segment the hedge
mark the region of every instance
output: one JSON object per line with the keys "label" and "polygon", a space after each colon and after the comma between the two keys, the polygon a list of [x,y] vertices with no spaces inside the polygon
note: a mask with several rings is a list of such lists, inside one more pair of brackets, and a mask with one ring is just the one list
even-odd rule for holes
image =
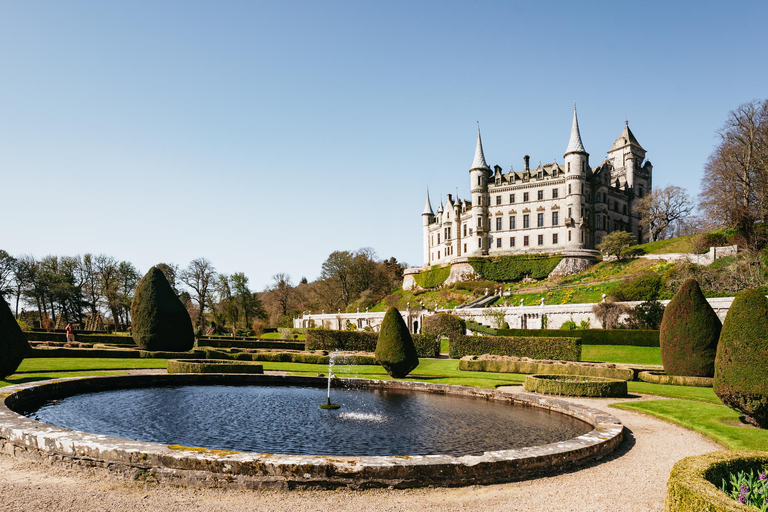
{"label": "hedge", "polygon": [[480,355],[484,354],[526,357],[533,359],[553,359],[571,361],[579,361],[581,356],[581,339],[576,337],[570,338],[560,337],[556,338],[528,337],[474,336],[460,336],[451,341],[449,345],[450,357],[456,359],[469,355]]}
{"label": "hedge", "polygon": [[225,348],[234,347],[241,348],[264,349],[299,350],[303,350],[305,346],[305,342],[272,340],[260,340],[230,339],[224,338],[220,339],[208,338],[199,338],[197,342],[197,347],[210,347]]}
{"label": "hedge", "polygon": [[740,504],[721,490],[723,478],[729,482],[730,474],[742,471],[747,472],[758,469],[768,463],[768,452],[750,451],[719,451],[682,459],[673,466],[667,485],[665,508],[666,512],[697,512],[701,511],[718,512],[754,511],[756,509]]}
{"label": "hedge", "polygon": [[[305,343],[303,348],[308,351],[317,350],[326,350],[330,351],[337,350],[371,352],[375,352],[378,337],[378,333],[362,331],[348,331],[324,329],[307,329]],[[412,337],[418,357],[435,358],[439,356],[439,342],[432,337],[413,333]]]}
{"label": "hedge", "polygon": [[545,279],[564,258],[560,255],[518,255],[516,256],[500,256],[488,258],[469,257],[468,262],[483,279],[500,282],[510,282],[519,281],[528,276],[535,279]]}
{"label": "hedge", "polygon": [[627,395],[627,380],[622,380],[598,377],[580,376],[534,375],[530,375],[525,378],[524,388],[528,391],[554,395],[589,397],[622,397]]}
{"label": "hedge", "polygon": [[[75,330],[75,337],[76,341],[86,343],[96,343],[131,346],[136,346],[134,340],[129,336],[121,336],[102,334],[81,334]],[[46,341],[66,343],[66,333],[46,332],[28,331],[24,333],[28,341],[39,341],[44,342]]]}
{"label": "hedge", "polygon": [[27,357],[43,358],[56,357],[79,358],[154,358],[163,359],[185,357],[204,357],[206,352],[199,350],[195,350],[188,352],[176,352],[148,351],[136,349],[126,349],[118,348],[114,349],[92,348],[43,347],[34,347],[29,350]]}
{"label": "hedge", "polygon": [[[301,352],[227,352],[209,348],[205,348],[204,351],[206,359],[219,359],[228,360],[282,362],[314,364],[328,365],[329,361],[329,355]],[[338,356],[335,360],[335,364],[348,365],[377,365],[373,356],[357,354],[345,354]]]}
{"label": "hedge", "polygon": [[570,363],[566,362],[517,361],[506,359],[479,359],[475,356],[464,356],[459,361],[458,370],[505,373],[534,374],[571,375],[602,377],[629,381],[634,379],[634,371],[630,368],[622,368]]}
{"label": "hedge", "polygon": [[657,371],[641,371],[638,375],[638,379],[645,382],[660,384],[664,384],[684,386],[707,387],[713,387],[714,378],[710,377],[681,376],[673,375],[668,375],[663,372]]}
{"label": "hedge", "polygon": [[414,280],[421,288],[426,289],[434,288],[442,284],[449,277],[451,269],[450,265],[448,266],[442,266],[434,265],[427,271],[421,272],[413,275]]}
{"label": "hedge", "polygon": [[498,330],[476,322],[469,320],[465,320],[466,330],[486,335],[501,335]]}
{"label": "hedge", "polygon": [[616,345],[650,347],[659,347],[659,330],[602,329],[566,330],[544,329],[500,329],[495,332],[500,336],[548,337],[579,336],[583,345]]}
{"label": "hedge", "polygon": [[263,374],[263,366],[257,363],[241,361],[203,360],[168,360],[167,365],[167,370],[169,374],[188,373],[234,373]]}

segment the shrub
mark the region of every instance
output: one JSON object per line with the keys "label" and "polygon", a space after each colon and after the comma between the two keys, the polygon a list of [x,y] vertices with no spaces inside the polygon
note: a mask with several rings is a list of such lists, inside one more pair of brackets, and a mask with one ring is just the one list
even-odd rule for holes
{"label": "shrub", "polygon": [[449,277],[451,268],[450,266],[443,266],[433,265],[430,270],[418,273],[413,275],[413,278],[420,287],[426,289],[434,288],[440,285]]}
{"label": "shrub", "polygon": [[524,357],[535,359],[552,359],[572,361],[579,361],[581,356],[581,338],[553,337],[512,337],[490,336],[460,336],[450,342],[449,349],[451,358],[457,359],[469,355],[481,355],[485,354]]}
{"label": "shrub", "polygon": [[562,255],[519,255],[515,256],[500,256],[489,258],[482,258],[474,257],[468,258],[468,262],[483,279],[499,282],[512,282],[519,281],[527,277],[538,279],[546,278],[562,260]]}
{"label": "shrub", "polygon": [[156,267],[152,267],[137,285],[131,308],[132,328],[132,336],[137,345],[144,350],[177,351],[181,352],[190,350],[194,345],[194,336],[192,323],[188,311],[175,294],[162,271]]}
{"label": "shrub", "polygon": [[466,334],[466,324],[463,319],[447,313],[438,313],[424,318],[422,328],[422,335],[429,336],[439,341],[443,336],[450,340],[457,336],[461,336]]}
{"label": "shrub", "polygon": [[[634,346],[655,347],[659,347],[659,331],[653,330],[601,329],[589,329],[587,324],[587,328],[578,328],[579,332],[572,335],[580,337],[583,345],[613,345]],[[558,330],[550,329],[546,330],[511,329],[507,330],[497,330],[498,336],[519,337],[561,337],[570,335]]]}
{"label": "shrub", "polygon": [[22,362],[29,349],[29,345],[24,334],[18,324],[4,298],[0,294],[0,378],[4,378],[14,373]]}
{"label": "shrub", "polygon": [[725,404],[743,414],[746,420],[763,428],[768,428],[768,299],[756,289],[748,289],[737,294],[730,308],[722,328],[715,361],[715,372],[714,391]]}
{"label": "shrub", "polygon": [[623,380],[599,377],[583,376],[537,375],[530,375],[525,378],[524,387],[527,391],[556,395],[591,397],[622,397],[627,395],[627,381]]}
{"label": "shrub", "polygon": [[714,376],[714,364],[721,327],[721,322],[705,298],[696,280],[688,279],[667,306],[662,319],[660,334],[661,357],[665,371],[668,375],[710,377]]}
{"label": "shrub", "polygon": [[665,308],[660,302],[654,300],[650,301],[645,301],[631,309],[627,321],[627,327],[631,329],[642,329],[659,330],[665,309]]}
{"label": "shrub", "polygon": [[390,308],[386,313],[381,325],[381,328],[376,346],[375,355],[376,359],[392,377],[403,378],[418,366],[419,362],[415,347],[408,329],[399,312],[396,308]]}
{"label": "shrub", "polygon": [[619,317],[623,314],[626,314],[629,310],[627,307],[621,304],[606,302],[601,302],[596,304],[592,307],[592,311],[601,323],[604,329],[611,329],[617,326]]}
{"label": "shrub", "polygon": [[167,361],[167,371],[172,374],[185,373],[234,373],[263,374],[263,365],[248,361],[200,360],[174,360],[172,359]]}
{"label": "shrub", "polygon": [[459,360],[459,370],[468,371],[478,371],[502,373],[537,374],[564,375],[574,375],[604,377],[628,381],[634,379],[634,371],[630,368],[620,368],[597,364],[589,365],[582,363],[577,363],[554,361],[530,360],[516,360],[505,358],[479,358],[475,356],[465,356]]}
{"label": "shrub", "polygon": [[632,244],[635,243],[635,236],[631,233],[625,231],[617,230],[603,237],[602,242],[595,247],[607,256],[615,256],[618,260],[622,260]]}
{"label": "shrub", "polygon": [[613,301],[648,301],[657,299],[662,285],[662,277],[653,273],[645,273],[627,281],[623,281],[613,288],[608,294]]}
{"label": "shrub", "polygon": [[[338,350],[371,352],[375,351],[378,338],[378,334],[374,332],[360,331],[344,331],[325,329],[307,329],[304,349],[308,351],[317,350]],[[418,357],[434,358],[439,356],[439,346],[434,337],[421,334],[411,335]]]}

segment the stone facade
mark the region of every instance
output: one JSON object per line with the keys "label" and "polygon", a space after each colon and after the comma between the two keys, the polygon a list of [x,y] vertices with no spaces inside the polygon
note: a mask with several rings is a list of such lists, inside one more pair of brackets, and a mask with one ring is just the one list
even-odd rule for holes
{"label": "stone facade", "polygon": [[646,151],[642,148],[627,125],[608,152],[608,157],[596,167],[590,167],[588,153],[583,149],[575,108],[572,129],[563,164],[555,162],[531,168],[526,154],[523,170],[518,172],[511,168],[506,174],[498,164],[492,169],[486,162],[479,130],[474,161],[470,170],[470,200],[447,196],[445,205],[441,202],[436,213],[432,209],[429,195],[422,215],[424,267],[452,262],[458,258],[535,253],[561,253],[594,248],[606,234],[618,230],[628,231],[636,235],[638,243],[647,242],[648,234],[641,229],[638,216],[633,211],[634,201],[650,191],[652,184],[652,164],[645,160]]}

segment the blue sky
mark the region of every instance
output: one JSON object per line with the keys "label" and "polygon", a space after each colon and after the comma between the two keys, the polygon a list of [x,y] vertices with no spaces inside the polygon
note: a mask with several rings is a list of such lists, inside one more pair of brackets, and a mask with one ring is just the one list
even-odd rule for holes
{"label": "blue sky", "polygon": [[72,1],[0,2],[0,186],[4,214],[0,229],[0,247],[15,255],[106,253],[133,262],[144,272],[157,261],[185,265],[194,258],[207,256],[221,272],[245,271],[257,291],[277,272],[315,279],[325,258],[334,250],[373,247],[381,258],[393,256],[412,265],[421,265],[421,214],[427,186],[435,206],[447,192],[468,197],[468,178],[479,120],[488,164],[519,169],[527,153],[533,165],[561,160],[568,141],[574,99],[578,105],[581,134],[592,165],[598,165],[623,128],[625,117],[654,165],[654,185],[677,184],[697,194],[702,170],[728,112],[743,102],[768,96],[766,2],[554,2],[134,1],[128,2]]}

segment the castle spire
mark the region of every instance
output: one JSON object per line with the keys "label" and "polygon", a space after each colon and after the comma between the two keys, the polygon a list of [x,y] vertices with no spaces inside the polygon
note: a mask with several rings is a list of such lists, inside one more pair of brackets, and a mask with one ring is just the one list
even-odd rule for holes
{"label": "castle spire", "polygon": [[430,200],[428,189],[427,190],[427,195],[425,207],[423,212],[422,215],[434,215],[431,205]]}
{"label": "castle spire", "polygon": [[568,146],[565,154],[572,153],[572,152],[577,153],[586,153],[581,139],[578,122],[577,114],[576,110],[576,106],[574,104],[574,113],[572,127]]}
{"label": "castle spire", "polygon": [[480,133],[479,124],[478,125],[478,134],[476,150],[474,158],[471,169],[486,169],[490,171],[490,168],[486,162],[483,150],[481,137]]}

